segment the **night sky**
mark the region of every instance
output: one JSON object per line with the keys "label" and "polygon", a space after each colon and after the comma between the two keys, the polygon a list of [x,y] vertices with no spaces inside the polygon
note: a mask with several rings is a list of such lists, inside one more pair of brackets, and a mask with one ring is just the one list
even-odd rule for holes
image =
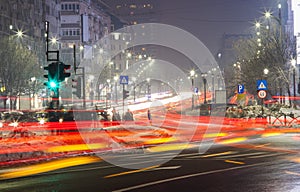
{"label": "night sky", "polygon": [[[247,33],[247,32],[257,18],[261,17],[265,10],[274,10],[274,15],[279,1],[283,4],[287,0],[149,0],[147,1],[137,1],[138,2],[150,2],[154,5],[153,14],[140,15],[143,17],[149,17],[149,22],[154,22],[152,21],[173,25],[188,31],[200,39],[209,49],[215,56],[221,48],[223,34],[236,34]],[[125,2],[132,3],[136,1],[129,0],[102,0],[114,7],[115,3]]]}
{"label": "night sky", "polygon": [[161,22],[177,26],[188,31],[200,39],[210,50],[215,56],[220,49],[222,42],[222,36],[224,33],[229,34],[237,34],[246,33],[252,27],[255,20],[262,16],[262,13],[266,10],[272,10],[276,11],[278,3],[278,0],[184,0],[171,0],[173,1],[162,0],[159,8],[161,11]]}

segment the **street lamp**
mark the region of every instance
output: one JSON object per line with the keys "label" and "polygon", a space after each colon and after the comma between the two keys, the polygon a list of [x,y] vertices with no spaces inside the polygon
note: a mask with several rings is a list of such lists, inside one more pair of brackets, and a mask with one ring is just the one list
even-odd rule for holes
{"label": "street lamp", "polygon": [[[29,95],[29,107],[30,111],[32,107],[32,97],[34,99],[35,91],[35,89],[36,77],[31,77],[30,80]],[[32,92],[30,90],[32,89]],[[32,96],[30,95],[32,94]],[[31,86],[32,84],[32,87]]]}
{"label": "street lamp", "polygon": [[207,104],[206,92],[207,88],[206,89],[207,85],[207,78],[206,80],[207,73],[202,73],[202,76],[201,74],[204,86],[204,104]]}
{"label": "street lamp", "polygon": [[150,83],[150,78],[145,79],[147,80],[147,89],[148,99],[149,101],[151,96]]}
{"label": "street lamp", "polygon": [[295,75],[296,65],[296,61],[297,60],[293,59],[292,58],[291,63],[293,70],[293,89],[294,103],[295,104],[296,90],[296,80]]}
{"label": "street lamp", "polygon": [[117,104],[118,103],[118,99],[117,88],[117,83],[119,78],[120,77],[116,75],[114,76],[115,86],[115,103]]}
{"label": "street lamp", "polygon": [[191,69],[190,74],[192,85],[192,111],[194,108],[194,82],[195,72],[196,71],[192,70]]}
{"label": "street lamp", "polygon": [[136,87],[135,83],[136,81],[136,77],[132,77],[133,83],[133,91],[134,101],[135,103],[136,95],[135,89]]}
{"label": "street lamp", "polygon": [[110,85],[110,79],[107,79],[106,93],[106,110],[108,107],[108,98],[109,100],[108,95],[109,97],[108,92]]}

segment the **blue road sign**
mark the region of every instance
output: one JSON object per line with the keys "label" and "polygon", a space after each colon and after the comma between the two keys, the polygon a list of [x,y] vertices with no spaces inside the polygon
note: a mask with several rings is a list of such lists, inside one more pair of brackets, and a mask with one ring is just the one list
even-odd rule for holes
{"label": "blue road sign", "polygon": [[239,84],[238,87],[238,94],[240,94],[244,93],[244,85],[243,84]]}
{"label": "blue road sign", "polygon": [[257,90],[267,90],[267,81],[265,80],[257,80],[256,85],[257,83]]}
{"label": "blue road sign", "polygon": [[129,80],[129,77],[127,76],[120,76],[120,84],[128,84]]}
{"label": "blue road sign", "polygon": [[195,87],[194,89],[194,93],[198,93],[198,87]]}

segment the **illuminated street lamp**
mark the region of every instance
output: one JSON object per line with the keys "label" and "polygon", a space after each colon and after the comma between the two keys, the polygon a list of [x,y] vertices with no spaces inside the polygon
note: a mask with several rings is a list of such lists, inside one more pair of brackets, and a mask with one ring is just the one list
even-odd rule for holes
{"label": "illuminated street lamp", "polygon": [[192,70],[191,69],[190,74],[192,86],[192,92],[193,90],[192,95],[192,111],[194,108],[194,82],[195,72],[196,71]]}
{"label": "illuminated street lamp", "polygon": [[206,89],[207,85],[207,78],[206,80],[207,73],[202,73],[202,76],[201,74],[204,86],[204,104],[207,104],[206,92],[207,88]]}

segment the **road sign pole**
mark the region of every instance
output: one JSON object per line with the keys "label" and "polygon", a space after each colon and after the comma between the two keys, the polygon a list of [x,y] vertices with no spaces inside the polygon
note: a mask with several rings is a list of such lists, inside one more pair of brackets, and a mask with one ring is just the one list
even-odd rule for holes
{"label": "road sign pole", "polygon": [[[125,103],[125,98],[123,96],[122,108],[123,106],[123,116],[121,117],[124,117],[124,113]],[[125,84],[122,84],[123,93],[122,91],[123,94],[125,90]]]}
{"label": "road sign pole", "polygon": [[264,107],[263,109],[264,102],[264,98],[262,98],[262,102],[261,106],[262,118],[264,115]]}

